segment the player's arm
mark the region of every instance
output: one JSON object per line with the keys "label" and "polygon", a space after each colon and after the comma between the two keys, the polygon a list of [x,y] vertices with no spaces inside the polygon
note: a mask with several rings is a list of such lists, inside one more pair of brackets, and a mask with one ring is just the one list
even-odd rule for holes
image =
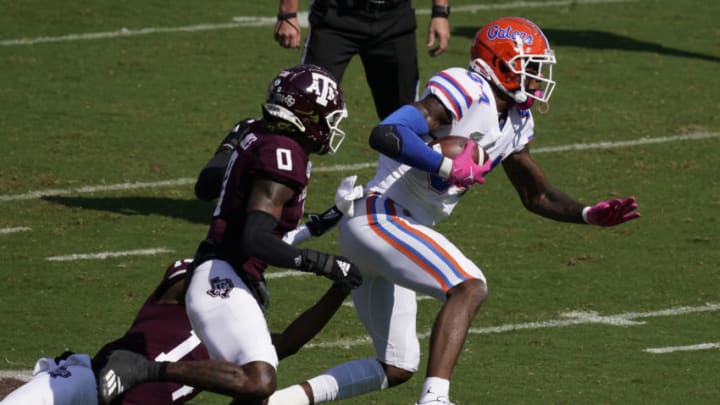
{"label": "player's arm", "polygon": [[371,131],[369,142],[372,148],[399,162],[436,175],[452,184],[460,186],[469,186],[475,183],[483,183],[485,173],[491,169],[489,160],[484,166],[478,165],[472,158],[473,145],[468,141],[463,152],[453,158],[446,157],[429,147],[422,137],[442,125],[451,124],[451,116],[440,100],[431,94],[417,102],[400,108],[390,115]]}
{"label": "player's arm", "polygon": [[300,250],[284,242],[275,235],[274,231],[280,219],[284,205],[295,195],[294,190],[288,186],[268,179],[257,179],[255,183],[249,198],[246,214],[246,223],[243,235],[243,247],[248,255],[256,257],[270,265],[287,268],[297,268],[296,260],[300,255]]}
{"label": "player's arm", "polygon": [[272,342],[280,359],[293,355],[303,346],[323,329],[327,323],[334,315],[345,299],[348,295],[350,290],[338,284],[333,284],[327,292],[321,297],[319,301],[305,311],[298,317],[281,333],[272,333]]}
{"label": "player's arm", "polygon": [[428,29],[427,42],[427,47],[430,55],[434,57],[439,55],[447,49],[451,35],[449,25],[450,6],[448,0],[433,0],[432,3],[431,14],[431,18]]}
{"label": "player's arm", "polygon": [[313,236],[317,237],[322,235],[334,227],[342,217],[343,213],[339,210],[337,206],[333,206],[320,214],[308,214],[309,220],[295,229],[286,233],[282,240],[291,245],[297,245],[303,242]]}
{"label": "player's arm", "polygon": [[298,8],[298,0],[280,0],[278,8],[277,21],[274,28],[274,35],[275,39],[282,47],[289,48],[297,48],[300,46],[301,32],[300,22],[297,16]]}
{"label": "player's arm", "polygon": [[200,172],[196,181],[194,189],[196,197],[203,201],[210,201],[219,197],[226,168],[232,153],[232,149],[224,149],[217,152],[205,165]]}
{"label": "player's arm", "polygon": [[559,221],[575,223],[584,223],[601,226],[613,226],[640,217],[640,213],[636,211],[638,205],[635,197],[619,198],[599,202],[591,206],[580,203],[554,187],[550,185],[543,171],[530,155],[528,145],[523,150],[512,154],[503,161],[503,167],[509,179],[516,189],[523,204],[529,211],[545,217]]}
{"label": "player's arm", "polygon": [[377,151],[395,160],[413,167],[432,173],[437,173],[447,179],[450,175],[442,170],[446,168],[444,156],[427,145],[423,137],[440,126],[451,122],[449,114],[439,100],[432,94],[413,104],[403,106],[384,119],[381,123],[372,129],[369,140],[370,146]]}
{"label": "player's arm", "polygon": [[221,191],[223,178],[228,164],[233,151],[240,139],[245,133],[248,125],[255,121],[252,119],[247,119],[236,124],[229,134],[224,138],[216,150],[214,155],[205,165],[201,170],[196,181],[194,190],[197,198],[204,201],[209,201],[218,198]]}
{"label": "player's arm", "polygon": [[526,209],[541,216],[559,221],[577,223],[583,223],[582,211],[585,205],[573,199],[551,185],[544,172],[530,154],[528,145],[522,151],[511,154],[503,162],[504,171],[516,190],[522,202]]}
{"label": "player's arm", "polygon": [[250,196],[246,213],[246,221],[242,239],[243,247],[248,255],[259,259],[272,266],[295,269],[322,275],[336,282],[342,283],[351,288],[355,288],[361,284],[362,278],[358,268],[347,259],[309,249],[300,250],[286,243],[275,235],[273,231],[277,225],[282,213],[284,204],[295,196],[294,191],[286,185],[267,179],[260,179],[256,181]]}
{"label": "player's arm", "polygon": [[170,281],[170,284],[163,290],[158,298],[158,303],[163,304],[178,304],[182,302],[185,292],[185,287],[184,283],[185,277],[178,277],[174,280]]}
{"label": "player's arm", "polygon": [[[514,153],[503,161],[503,167],[505,172],[517,191],[525,208],[534,213],[554,220],[575,223],[592,223],[586,219],[587,211],[594,208],[598,209],[597,205],[592,207],[586,205],[572,198],[550,184],[544,172],[530,154],[528,145],[522,151]],[[593,223],[598,225],[608,225],[610,224]],[[611,208],[613,212],[615,207]]]}

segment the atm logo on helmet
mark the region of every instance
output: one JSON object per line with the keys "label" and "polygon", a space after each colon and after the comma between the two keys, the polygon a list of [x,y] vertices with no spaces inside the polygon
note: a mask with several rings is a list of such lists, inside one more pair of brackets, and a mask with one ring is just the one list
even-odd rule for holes
{"label": "atm logo on helmet", "polygon": [[327,106],[328,102],[334,100],[337,96],[338,91],[334,80],[324,75],[314,72],[312,72],[313,83],[305,90],[309,93],[317,94],[316,103],[322,106]]}
{"label": "atm logo on helmet", "polygon": [[532,35],[520,30],[513,29],[513,27],[509,26],[502,28],[497,25],[493,25],[488,28],[487,33],[487,38],[490,40],[503,39],[507,39],[514,40],[515,36],[519,36],[526,45],[533,45],[533,39]]}

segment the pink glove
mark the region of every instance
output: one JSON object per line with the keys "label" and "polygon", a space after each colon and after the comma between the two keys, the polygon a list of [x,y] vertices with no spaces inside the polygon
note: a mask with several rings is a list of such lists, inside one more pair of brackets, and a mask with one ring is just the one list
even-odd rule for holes
{"label": "pink glove", "polygon": [[483,184],[485,181],[483,176],[489,172],[492,166],[492,162],[489,158],[481,166],[474,162],[473,157],[473,153],[475,145],[474,141],[468,141],[465,146],[464,150],[452,160],[452,167],[448,181],[452,184],[458,186],[468,187],[475,183]]}
{"label": "pink glove", "polygon": [[591,207],[585,207],[582,213],[584,221],[589,224],[603,226],[613,226],[640,217],[640,213],[634,210],[638,207],[638,205],[635,197],[632,196],[624,199],[614,199],[598,203]]}

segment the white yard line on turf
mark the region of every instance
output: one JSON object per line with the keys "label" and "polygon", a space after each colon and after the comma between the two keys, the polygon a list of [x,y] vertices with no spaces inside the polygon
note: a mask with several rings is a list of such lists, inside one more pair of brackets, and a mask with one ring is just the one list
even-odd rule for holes
{"label": "white yard line on turf", "polygon": [[[18,46],[61,42],[106,39],[145,35],[160,33],[190,32],[233,29],[250,27],[273,26],[277,21],[275,16],[266,17],[258,16],[240,16],[232,18],[234,22],[197,24],[185,26],[171,27],[149,27],[138,29],[121,28],[115,31],[87,33],[76,33],[57,36],[49,36],[0,40],[0,46]],[[453,6],[452,12],[456,14],[467,12],[472,13],[484,10],[493,10],[550,7],[566,7],[570,5],[583,5],[636,2],[640,0],[561,0],[559,1],[521,1],[502,4],[458,6]],[[430,15],[430,9],[424,8],[415,10],[418,15]],[[302,25],[307,27],[307,13],[300,13]]]}
{"label": "white yard line on turf", "polygon": [[102,260],[110,258],[130,256],[138,256],[153,255],[173,252],[173,250],[164,248],[155,248],[151,249],[142,249],[125,251],[107,252],[89,253],[47,257],[46,260],[51,261],[64,261],[87,260]]}
{"label": "white yard line on turf", "polygon": [[[623,326],[644,324],[644,321],[635,321],[640,318],[667,316],[674,316],[692,313],[715,311],[720,311],[720,303],[708,303],[702,306],[690,307],[676,307],[663,310],[647,312],[631,312],[605,316],[601,316],[596,313],[592,313],[593,316],[586,316],[590,313],[580,311],[561,314],[563,318],[553,320],[501,325],[470,329],[468,333],[478,335],[504,333],[525,330],[530,330],[548,328],[555,328],[586,324],[599,324],[615,326]],[[304,347],[336,348],[347,348],[370,343],[370,337],[365,336],[357,338],[330,342],[310,343]],[[420,338],[430,337],[430,331],[416,334]],[[619,324],[617,320],[625,320]]]}
{"label": "white yard line on turf", "polygon": [[32,370],[0,370],[0,378],[13,378],[21,380],[26,381],[30,379],[32,375]]}
{"label": "white yard line on turf", "polygon": [[[435,298],[425,295],[416,295],[416,301],[417,301],[431,300]],[[351,308],[354,308],[354,303],[351,301],[353,300],[349,300],[345,302],[341,305],[343,306]]]}
{"label": "white yard line on turf", "polygon": [[[44,197],[82,194],[109,191],[121,191],[148,188],[173,187],[194,184],[197,179],[189,178],[179,178],[179,179],[150,182],[138,182],[91,186],[63,189],[53,189],[34,191],[20,194],[0,195],[0,202],[7,201],[16,201],[36,199]],[[699,140],[719,137],[720,133],[693,133],[680,135],[649,138],[640,138],[635,140],[581,144],[573,144],[550,147],[542,147],[531,150],[533,154],[544,153],[552,153],[573,150],[604,149],[639,146],[651,144]],[[313,172],[330,172],[355,171],[375,167],[377,162],[364,162],[362,163],[314,167]]]}
{"label": "white yard line on turf", "polygon": [[8,234],[22,232],[29,231],[33,229],[29,227],[13,227],[11,228],[0,228],[0,234]]}
{"label": "white yard line on turf", "polygon": [[703,343],[699,344],[683,346],[666,347],[658,348],[648,348],[643,351],[655,354],[662,354],[675,352],[680,351],[695,351],[699,350],[720,349],[720,343]]}
{"label": "white yard line on turf", "polygon": [[24,200],[39,199],[43,197],[68,195],[69,194],[83,194],[107,191],[134,190],[138,189],[149,188],[170,187],[187,185],[195,183],[196,179],[186,178],[180,178],[180,179],[159,181],[155,182],[138,182],[91,186],[84,186],[75,188],[61,189],[50,189],[30,192],[21,194],[11,195],[0,195],[0,201],[7,201]]}
{"label": "white yard line on turf", "polygon": [[[493,334],[545,328],[555,328],[586,324],[623,325],[640,325],[646,322],[636,319],[669,316],[676,316],[688,314],[716,311],[720,311],[720,303],[708,303],[701,306],[693,306],[675,307],[662,310],[643,312],[630,312],[604,316],[583,311],[575,311],[561,314],[562,319],[502,325],[470,329],[469,334]],[[304,348],[342,348],[347,349],[355,346],[369,344],[370,340],[367,336],[351,339],[307,344]],[[6,370],[0,372],[0,377],[11,377],[28,380],[31,375],[30,370]],[[720,348],[720,343],[707,343],[702,345],[684,346],[682,350],[696,350],[686,348],[700,347],[700,349]],[[429,337],[429,332],[418,334],[419,339]],[[654,350],[664,350],[662,349],[648,349],[645,351]],[[618,324],[617,320],[625,321]]]}

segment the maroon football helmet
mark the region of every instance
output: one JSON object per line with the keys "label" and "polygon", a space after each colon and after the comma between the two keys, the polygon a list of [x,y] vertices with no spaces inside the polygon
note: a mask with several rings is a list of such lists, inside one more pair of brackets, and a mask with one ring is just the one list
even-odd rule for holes
{"label": "maroon football helmet", "polygon": [[268,116],[278,118],[288,122],[313,143],[318,148],[314,152],[320,154],[335,153],[344,139],[345,133],[339,129],[340,121],[347,116],[347,112],[342,92],[332,75],[327,70],[315,65],[305,64],[282,70],[270,83],[266,102],[263,106],[264,113]]}

